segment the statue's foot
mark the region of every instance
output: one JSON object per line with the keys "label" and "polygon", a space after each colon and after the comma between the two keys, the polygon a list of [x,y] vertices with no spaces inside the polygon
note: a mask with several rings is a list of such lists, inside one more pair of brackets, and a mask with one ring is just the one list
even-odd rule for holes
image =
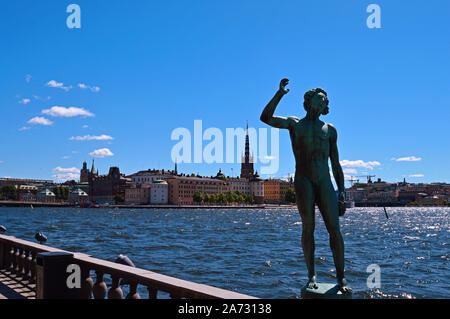
{"label": "statue's foot", "polygon": [[346,279],[344,278],[340,279],[338,279],[338,283],[339,289],[343,294],[348,294],[352,292],[352,288],[349,285]]}
{"label": "statue's foot", "polygon": [[317,283],[316,276],[311,276],[313,277],[310,277],[306,285],[307,287],[307,289],[318,289],[318,285]]}

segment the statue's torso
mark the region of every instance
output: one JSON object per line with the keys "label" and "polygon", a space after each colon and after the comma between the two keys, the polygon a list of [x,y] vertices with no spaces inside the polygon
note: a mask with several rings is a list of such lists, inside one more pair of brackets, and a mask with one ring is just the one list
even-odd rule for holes
{"label": "statue's torso", "polygon": [[314,120],[301,119],[290,130],[291,143],[296,161],[296,173],[301,174],[306,177],[312,182],[318,182],[325,178],[330,178],[329,175],[328,159],[330,152],[330,139],[331,129],[327,124],[319,120],[312,121]]}

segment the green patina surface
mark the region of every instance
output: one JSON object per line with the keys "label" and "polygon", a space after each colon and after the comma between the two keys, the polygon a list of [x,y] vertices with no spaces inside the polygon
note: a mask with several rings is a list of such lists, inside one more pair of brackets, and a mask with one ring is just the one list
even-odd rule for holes
{"label": "green patina surface", "polygon": [[[261,121],[273,127],[288,130],[290,137],[296,165],[294,186],[297,204],[302,221],[302,246],[308,272],[308,286],[313,289],[318,287],[314,262],[315,252],[314,238],[315,218],[315,204],[319,208],[330,236],[330,244],[336,269],[337,281],[341,290],[351,294],[351,290],[344,276],[344,243],[339,224],[339,216],[345,215],[345,192],[343,171],[339,161],[337,142],[337,131],[335,127],[320,120],[319,116],[329,114],[329,100],[325,90],[318,88],[307,91],[304,95],[303,107],[307,115],[301,119],[294,116],[284,117],[273,115],[283,96],[290,92],[286,87],[290,81],[285,78],[280,81],[279,89],[264,109],[260,117]],[[329,160],[338,190],[337,196],[330,177],[329,168]],[[320,289],[326,289],[326,284],[320,284],[325,287]]]}

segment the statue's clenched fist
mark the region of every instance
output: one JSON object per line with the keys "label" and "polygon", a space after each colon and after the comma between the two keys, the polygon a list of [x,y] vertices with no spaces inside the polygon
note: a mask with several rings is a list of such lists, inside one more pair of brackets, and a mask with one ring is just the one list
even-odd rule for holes
{"label": "statue's clenched fist", "polygon": [[289,89],[286,89],[286,87],[289,83],[289,80],[287,78],[283,78],[280,82],[280,86],[279,91],[283,93],[283,94],[287,94],[289,91]]}

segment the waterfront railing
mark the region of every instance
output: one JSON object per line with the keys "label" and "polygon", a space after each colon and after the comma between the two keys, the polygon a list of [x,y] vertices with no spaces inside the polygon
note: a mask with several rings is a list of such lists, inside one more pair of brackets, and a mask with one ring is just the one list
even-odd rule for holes
{"label": "waterfront railing", "polygon": [[[11,281],[15,281],[25,288],[32,292],[27,297],[42,299],[64,298],[95,299],[124,299],[123,285],[128,286],[126,299],[140,299],[138,287],[143,286],[147,289],[149,299],[157,299],[159,291],[166,293],[173,299],[254,299],[255,297],[203,284],[196,283],[172,277],[146,270],[95,258],[87,254],[71,252],[0,234],[0,278],[7,278]],[[70,264],[75,269],[80,269],[79,287],[69,287],[68,278],[72,273],[68,271]],[[105,276],[109,277],[111,285],[107,285]],[[91,276],[95,272],[95,283]],[[74,280],[75,285],[78,280]]]}

